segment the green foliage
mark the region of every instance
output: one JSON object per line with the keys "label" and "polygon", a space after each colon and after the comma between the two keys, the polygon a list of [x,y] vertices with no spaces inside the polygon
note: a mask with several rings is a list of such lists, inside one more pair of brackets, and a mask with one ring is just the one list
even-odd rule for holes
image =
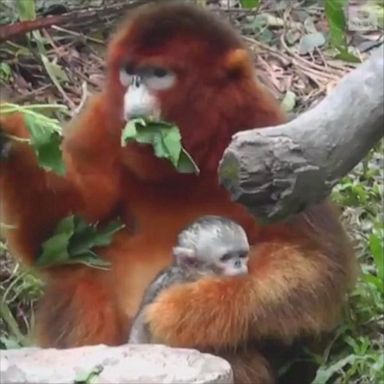
{"label": "green foliage", "polygon": [[42,252],[37,259],[36,266],[41,267],[48,267],[65,264],[83,264],[91,267],[105,269],[109,267],[110,263],[100,258],[92,248],[95,247],[103,247],[110,244],[115,233],[125,227],[119,218],[113,221],[101,228],[97,225],[92,225],[88,224],[81,218],[74,215],[70,215],[60,221],[51,237],[42,244]]}
{"label": "green foliage", "polygon": [[36,18],[35,5],[35,0],[16,0],[15,2],[16,8],[19,18],[21,21],[32,20]]}
{"label": "green foliage", "polygon": [[348,0],[325,0],[325,12],[329,25],[329,32],[331,45],[339,51],[338,58],[346,61],[355,62],[360,62],[360,60],[355,56],[348,51],[348,46],[345,31],[346,33],[346,21],[344,12],[344,8]]}
{"label": "green foliage", "polygon": [[65,167],[62,159],[62,155],[60,147],[62,139],[61,135],[56,131],[50,130],[47,125],[33,115],[25,115],[25,122],[30,134],[30,143],[34,150],[38,161],[41,167],[49,171],[53,171],[59,174],[65,174]]}
{"label": "green foliage", "polygon": [[382,341],[382,326],[384,318],[384,233],[383,210],[383,176],[382,161],[384,156],[383,149],[378,145],[360,165],[352,172],[334,189],[333,198],[345,208],[345,214],[352,213],[349,222],[354,240],[357,244],[357,251],[362,269],[360,278],[348,301],[345,311],[344,322],[339,328],[336,335],[323,355],[314,357],[321,365],[313,384],[329,384],[334,383],[341,384],[358,383],[367,384],[384,382],[384,347]]}
{"label": "green foliage", "polygon": [[180,173],[199,173],[199,169],[193,159],[182,146],[181,141],[181,136],[179,130],[175,125],[162,121],[156,121],[139,118],[129,121],[123,130],[121,140],[123,146],[130,142],[135,141],[142,144],[148,144],[153,146],[154,152],[157,157],[168,159]]}
{"label": "green foliage", "polygon": [[[18,347],[31,345],[31,341],[27,334],[29,333],[29,322],[33,322],[33,319],[24,319],[27,329],[21,327],[14,313],[22,313],[23,308],[28,307],[38,299],[42,295],[43,283],[30,271],[17,266],[10,277],[6,278],[6,271],[2,263],[2,276],[4,278],[0,287],[0,349],[18,348]],[[0,248],[0,262],[3,262],[1,253],[4,251]]]}
{"label": "green foliage", "polygon": [[240,3],[243,8],[254,8],[258,7],[261,1],[262,0],[240,0]]}
{"label": "green foliage", "polygon": [[97,378],[104,369],[105,368],[101,365],[97,365],[91,372],[84,374],[79,375],[79,376],[75,379],[74,384],[92,384],[95,378]]}
{"label": "green foliage", "polygon": [[0,64],[0,82],[3,83],[7,83],[11,80],[12,76],[12,72],[11,68],[7,63],[3,62],[1,63]]}
{"label": "green foliage", "polygon": [[[14,104],[5,103],[1,105],[1,114],[8,114],[16,112],[21,112],[24,116],[26,126],[30,134],[30,137],[27,141],[33,148],[37,158],[38,164],[45,170],[54,172],[60,175],[65,174],[65,168],[60,147],[62,139],[60,126],[57,120],[46,116],[36,111],[40,109],[62,109],[66,107],[58,105],[34,105],[22,107]],[[18,141],[23,141],[23,139],[8,136],[8,138]]]}

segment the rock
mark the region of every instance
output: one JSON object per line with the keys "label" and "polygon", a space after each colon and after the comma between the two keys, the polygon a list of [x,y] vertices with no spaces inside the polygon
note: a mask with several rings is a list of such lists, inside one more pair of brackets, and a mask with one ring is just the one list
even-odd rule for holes
{"label": "rock", "polygon": [[103,345],[60,350],[54,349],[26,348],[0,351],[0,383],[9,384],[31,383],[48,384],[75,384],[131,384],[152,384],[168,383],[187,384],[233,384],[232,370],[228,362],[221,358],[208,354],[201,353],[195,350],[170,348],[162,345],[127,345],[116,347],[110,347]]}

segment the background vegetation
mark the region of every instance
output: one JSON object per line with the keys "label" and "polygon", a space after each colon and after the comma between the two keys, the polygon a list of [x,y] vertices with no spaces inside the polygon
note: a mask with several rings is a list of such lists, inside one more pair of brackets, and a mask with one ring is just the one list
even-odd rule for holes
{"label": "background vegetation", "polygon": [[[383,42],[383,23],[384,7],[382,1],[371,1],[357,9],[354,1],[338,0],[258,0],[242,0],[239,5],[237,1],[199,1],[200,5],[212,8],[212,12],[221,12],[243,35],[251,51],[255,53],[255,64],[263,80],[289,113],[300,113],[329,93],[341,77],[369,55],[371,50]],[[361,275],[358,283],[346,302],[344,322],[340,326],[322,355],[307,355],[321,364],[315,384],[338,383],[384,383],[384,225],[383,221],[384,173],[384,147],[381,141],[358,166],[335,189],[331,198],[342,206],[344,224],[354,242],[361,267]],[[0,72],[1,96],[20,104],[41,103],[58,103],[66,106],[65,112],[61,109],[53,110],[53,116],[62,121],[77,113],[89,94],[102,86],[104,65],[103,56],[106,39],[116,20],[112,14],[110,24],[97,25],[97,19],[85,26],[57,27],[10,39],[0,44]],[[11,348],[31,344],[30,333],[34,320],[34,310],[37,299],[42,295],[43,284],[34,273],[18,264],[7,252],[6,244],[0,240],[0,348]],[[51,14],[59,15],[75,10],[109,6],[108,0],[2,0],[0,4],[0,25],[21,20],[31,20]],[[352,19],[356,10],[362,11],[368,21],[366,28],[357,28]]]}

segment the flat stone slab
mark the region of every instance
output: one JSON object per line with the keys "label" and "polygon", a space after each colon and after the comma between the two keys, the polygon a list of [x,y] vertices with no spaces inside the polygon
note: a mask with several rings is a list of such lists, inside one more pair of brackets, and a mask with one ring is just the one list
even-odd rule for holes
{"label": "flat stone slab", "polygon": [[202,353],[196,350],[171,348],[163,345],[127,345],[116,347],[110,347],[102,345],[69,349],[52,349],[26,348],[0,351],[0,383],[9,384],[59,384],[160,384],[164,383],[175,384],[233,384],[233,374],[229,363],[223,359],[210,354]]}

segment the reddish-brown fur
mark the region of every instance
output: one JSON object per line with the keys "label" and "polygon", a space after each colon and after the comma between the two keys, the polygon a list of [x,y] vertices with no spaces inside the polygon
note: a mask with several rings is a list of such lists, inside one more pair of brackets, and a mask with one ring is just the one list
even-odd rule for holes
{"label": "reddish-brown fur", "polygon": [[[144,8],[123,25],[109,46],[107,84],[102,93],[93,97],[82,114],[65,128],[64,150],[68,173],[65,179],[38,170],[32,151],[24,144],[14,143],[10,157],[0,164],[1,221],[18,227],[4,231],[11,251],[25,262],[32,264],[38,253],[41,242],[49,236],[57,220],[70,212],[82,213],[89,221],[106,220],[120,214],[128,225],[110,245],[99,253],[113,263],[111,271],[102,271],[81,266],[62,267],[43,271],[48,286],[39,310],[37,329],[40,343],[45,346],[66,347],[100,343],[117,344],[126,342],[130,322],[136,311],[144,289],[160,268],[168,264],[177,233],[189,222],[204,214],[220,214],[238,221],[244,226],[253,245],[249,276],[243,279],[208,279],[172,288],[163,294],[148,308],[147,315],[155,340],[177,346],[195,347],[225,356],[233,365],[237,383],[265,384],[274,382],[271,360],[266,359],[258,346],[272,339],[288,344],[299,337],[321,334],[332,329],[337,321],[345,292],[354,279],[355,262],[336,215],[328,203],[319,204],[287,222],[263,227],[241,206],[231,201],[226,191],[217,184],[217,165],[233,133],[249,128],[266,126],[282,122],[284,117],[277,104],[263,87],[255,81],[251,60],[238,37],[229,29],[202,12],[188,6],[167,5]],[[122,105],[124,90],[119,81],[118,72],[126,59],[135,62],[161,64],[174,70],[179,77],[175,88],[158,94],[164,119],[175,122],[181,129],[184,144],[202,169],[199,176],[177,174],[167,162],[154,157],[151,149],[133,144],[124,149],[119,146],[122,126]],[[21,117],[17,115],[0,119],[1,130],[23,137],[27,135]]]}

